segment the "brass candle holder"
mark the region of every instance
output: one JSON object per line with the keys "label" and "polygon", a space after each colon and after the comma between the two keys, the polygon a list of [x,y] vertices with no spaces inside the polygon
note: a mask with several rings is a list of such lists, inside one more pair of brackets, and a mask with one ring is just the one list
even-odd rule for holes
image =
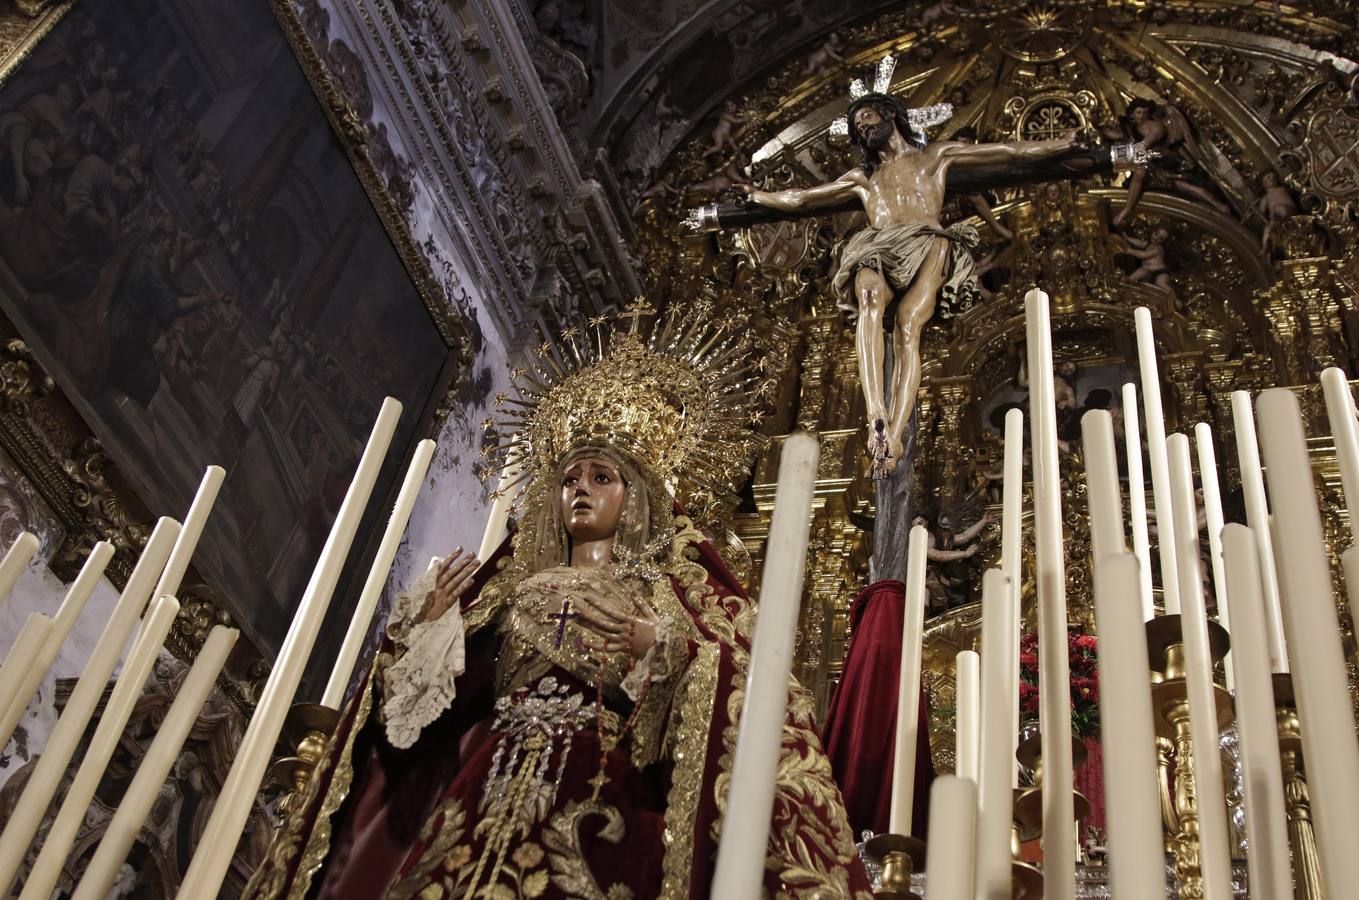
{"label": "brass candle holder", "polygon": [[[1022,859],[1021,850],[1022,843],[1042,836],[1044,791],[1041,735],[1034,735],[1022,741],[1016,752],[1016,759],[1022,767],[1032,772],[1034,786],[1015,788],[1013,812],[1012,842],[1014,897],[1042,897],[1042,872]],[[1072,788],[1074,819],[1078,822],[1090,814],[1090,804],[1085,796]],[[1087,760],[1087,752],[1082,741],[1072,735],[1071,742],[1072,769],[1078,768]]]}
{"label": "brass candle holder", "polygon": [[[1197,797],[1192,765],[1192,742],[1181,617],[1177,615],[1155,617],[1146,623],[1153,706],[1156,715],[1158,775],[1162,788],[1162,811],[1170,841],[1179,898],[1186,900],[1203,897]],[[1223,659],[1230,646],[1228,632],[1215,622],[1208,621],[1210,653],[1214,665]],[[1219,728],[1229,723],[1232,717],[1231,697],[1222,686],[1213,684]],[[1173,783],[1169,773],[1173,765]]]}
{"label": "brass candle holder", "polygon": [[920,896],[911,891],[911,876],[916,871],[923,871],[926,855],[926,844],[915,837],[895,834],[881,834],[873,837],[866,843],[865,848],[871,859],[881,867],[880,886],[874,890],[874,897],[878,900],[923,900]]}
{"label": "brass candle holder", "polygon": [[312,703],[300,703],[292,706],[285,720],[282,737],[286,743],[296,748],[296,755],[279,759],[271,768],[272,779],[285,790],[277,805],[278,816],[283,818],[292,813],[300,802],[315,766],[323,756],[339,719],[339,712],[329,707]]}
{"label": "brass candle holder", "polygon": [[1310,809],[1310,794],[1305,775],[1300,727],[1291,677],[1288,673],[1275,673],[1273,682],[1289,841],[1293,859],[1294,893],[1296,900],[1319,900],[1323,895],[1319,857]]}

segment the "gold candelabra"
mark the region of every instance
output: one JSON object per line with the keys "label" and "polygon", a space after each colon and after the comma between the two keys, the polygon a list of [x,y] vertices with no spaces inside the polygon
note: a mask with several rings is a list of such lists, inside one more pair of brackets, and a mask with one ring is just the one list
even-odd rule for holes
{"label": "gold candelabra", "polygon": [[284,724],[283,737],[286,743],[296,748],[294,756],[280,758],[271,768],[271,777],[285,792],[280,799],[277,808],[279,820],[293,812],[304,794],[306,786],[316,765],[325,754],[329,740],[339,720],[339,712],[329,707],[312,703],[301,703],[292,705]]}
{"label": "gold candelabra", "polygon": [[875,900],[923,900],[920,896],[911,891],[911,878],[914,871],[923,870],[926,856],[925,842],[913,837],[895,834],[881,834],[870,839],[865,846],[869,855],[881,868],[880,886],[874,890]]}
{"label": "gold candelabra", "polygon": [[[1166,615],[1153,618],[1146,625],[1153,707],[1156,714],[1158,775],[1162,796],[1162,808],[1176,875],[1177,897],[1181,900],[1192,900],[1203,897],[1197,796],[1192,763],[1193,744],[1191,734],[1184,647],[1180,615]],[[1214,666],[1223,659],[1230,646],[1228,632],[1216,623],[1208,621],[1210,655]],[[1231,697],[1222,686],[1213,684],[1219,729],[1229,723],[1232,717]]]}

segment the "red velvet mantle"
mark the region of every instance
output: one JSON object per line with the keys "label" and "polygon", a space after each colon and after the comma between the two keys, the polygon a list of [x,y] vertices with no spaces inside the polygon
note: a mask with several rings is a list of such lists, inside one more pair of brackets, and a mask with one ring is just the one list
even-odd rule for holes
{"label": "red velvet mantle", "polygon": [[[888,831],[892,776],[892,759],[896,728],[896,702],[899,679],[904,607],[904,584],[893,579],[873,582],[857,596],[851,612],[851,636],[844,671],[831,700],[823,732],[823,742],[845,802],[851,826],[857,837],[864,829],[884,834]],[[929,745],[928,706],[923,690],[920,702],[912,834],[925,836],[929,790],[934,774]]]}

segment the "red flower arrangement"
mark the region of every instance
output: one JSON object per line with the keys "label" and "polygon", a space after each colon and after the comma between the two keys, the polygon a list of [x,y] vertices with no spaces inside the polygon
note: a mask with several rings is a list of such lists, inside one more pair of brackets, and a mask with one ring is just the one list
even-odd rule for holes
{"label": "red flower arrangement", "polygon": [[[1071,721],[1073,734],[1082,737],[1098,734],[1099,729],[1099,688],[1097,662],[1097,638],[1074,630],[1068,634],[1068,652],[1070,672]],[[1019,691],[1021,718],[1025,721],[1037,721],[1039,704],[1038,674],[1039,670],[1038,637],[1035,632],[1023,635],[1020,642],[1020,678]]]}

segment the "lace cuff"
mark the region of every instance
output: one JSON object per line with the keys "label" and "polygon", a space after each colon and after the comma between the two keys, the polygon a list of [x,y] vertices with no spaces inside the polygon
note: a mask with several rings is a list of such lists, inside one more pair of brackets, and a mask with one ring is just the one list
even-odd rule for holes
{"label": "lace cuff", "polygon": [[423,730],[447,710],[455,696],[455,679],[465,671],[465,629],[459,605],[455,605],[431,623],[418,620],[437,576],[436,566],[420,575],[408,591],[398,594],[387,632],[397,647],[398,659],[386,670],[384,682],[384,715],[386,736],[393,746],[404,750],[413,745]]}
{"label": "lace cuff", "polygon": [[644,656],[623,679],[620,686],[629,699],[636,703],[642,695],[643,689],[648,682],[660,682],[670,676],[672,667],[670,650],[674,629],[674,620],[667,616],[661,619],[656,628],[655,641]]}

